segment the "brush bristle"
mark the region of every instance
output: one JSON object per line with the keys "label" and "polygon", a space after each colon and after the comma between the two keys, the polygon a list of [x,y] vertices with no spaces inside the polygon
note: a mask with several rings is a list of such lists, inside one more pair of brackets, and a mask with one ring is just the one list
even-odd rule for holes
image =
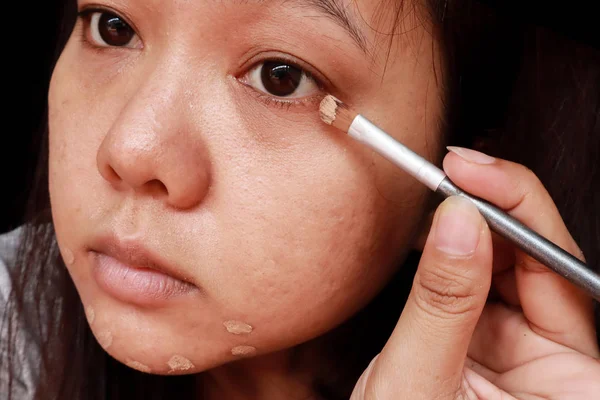
{"label": "brush bristle", "polygon": [[338,99],[331,95],[326,95],[323,99],[320,104],[319,111],[320,109],[320,117],[326,124],[331,125],[336,118],[336,114],[339,103],[342,103]]}
{"label": "brush bristle", "polygon": [[320,117],[326,124],[334,126],[342,131],[346,132],[357,114],[351,110],[348,106],[332,95],[326,95],[320,103],[319,112],[320,110]]}

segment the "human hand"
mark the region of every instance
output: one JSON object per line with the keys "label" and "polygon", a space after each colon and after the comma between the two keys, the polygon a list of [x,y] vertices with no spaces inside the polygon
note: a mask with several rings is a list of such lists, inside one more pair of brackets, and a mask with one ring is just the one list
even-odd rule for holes
{"label": "human hand", "polygon": [[[380,354],[373,360],[356,385],[351,400],[433,399],[440,400],[487,399],[570,399],[591,400],[600,396],[600,364],[593,317],[593,301],[575,286],[490,231],[474,205],[465,199],[451,198],[444,201],[436,212],[407,304],[390,338]],[[583,257],[548,193],[534,174],[523,166],[465,149],[455,149],[444,159],[444,168],[450,179],[464,190],[493,203],[572,254]],[[496,301],[487,301],[491,289]]]}

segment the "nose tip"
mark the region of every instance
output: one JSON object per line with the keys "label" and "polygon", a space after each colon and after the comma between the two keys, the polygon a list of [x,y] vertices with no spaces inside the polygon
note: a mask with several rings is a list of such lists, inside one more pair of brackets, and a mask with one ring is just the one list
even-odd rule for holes
{"label": "nose tip", "polygon": [[177,209],[189,209],[198,205],[204,198],[209,190],[211,178],[210,163],[207,158],[207,152],[198,141],[182,143],[186,140],[176,141],[174,145],[162,142],[148,143],[142,146],[128,146],[131,141],[123,140],[122,136],[113,131],[103,141],[97,154],[97,168],[101,176],[117,190],[125,190],[130,189],[137,193],[163,199],[170,206]]}

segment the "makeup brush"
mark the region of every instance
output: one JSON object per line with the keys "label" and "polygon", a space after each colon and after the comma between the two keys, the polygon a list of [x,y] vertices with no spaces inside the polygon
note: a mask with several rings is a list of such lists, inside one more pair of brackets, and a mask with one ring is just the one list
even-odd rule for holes
{"label": "makeup brush", "polygon": [[589,293],[595,300],[600,301],[600,277],[588,268],[583,262],[529,228],[497,207],[486,201],[463,191],[450,181],[443,171],[393,138],[364,117],[333,96],[327,95],[320,104],[320,117],[326,123],[333,126],[358,141],[363,143],[408,173],[443,197],[458,196],[472,200],[492,230],[513,243],[526,253]]}

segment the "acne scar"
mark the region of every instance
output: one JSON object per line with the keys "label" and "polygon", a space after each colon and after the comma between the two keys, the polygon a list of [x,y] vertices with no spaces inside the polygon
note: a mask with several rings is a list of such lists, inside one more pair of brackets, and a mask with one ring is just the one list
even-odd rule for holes
{"label": "acne scar", "polygon": [[167,365],[169,366],[170,370],[169,372],[184,371],[194,368],[194,364],[191,361],[184,357],[179,355],[175,355],[168,361]]}
{"label": "acne scar", "polygon": [[113,339],[112,333],[110,331],[106,331],[98,334],[97,339],[98,342],[102,348],[107,349],[111,346]]}
{"label": "acne scar", "polygon": [[134,360],[131,360],[126,362],[126,365],[131,368],[143,372],[147,373],[151,373],[151,369],[147,366],[146,365]]}
{"label": "acne scar", "polygon": [[240,321],[232,320],[228,320],[230,321],[225,321],[223,324],[228,332],[235,335],[248,334],[252,332],[254,328],[250,325],[246,323]]}
{"label": "acne scar", "polygon": [[63,253],[64,260],[66,264],[71,265],[74,263],[75,257],[73,253],[70,249],[66,248],[64,248]]}
{"label": "acne scar", "polygon": [[95,319],[95,312],[92,306],[86,306],[85,309],[85,313],[87,318],[90,325],[93,324],[93,323]]}
{"label": "acne scar", "polygon": [[248,357],[254,355],[256,352],[256,348],[252,346],[240,345],[242,346],[237,346],[233,348],[232,347],[231,353],[232,355],[242,357]]}

